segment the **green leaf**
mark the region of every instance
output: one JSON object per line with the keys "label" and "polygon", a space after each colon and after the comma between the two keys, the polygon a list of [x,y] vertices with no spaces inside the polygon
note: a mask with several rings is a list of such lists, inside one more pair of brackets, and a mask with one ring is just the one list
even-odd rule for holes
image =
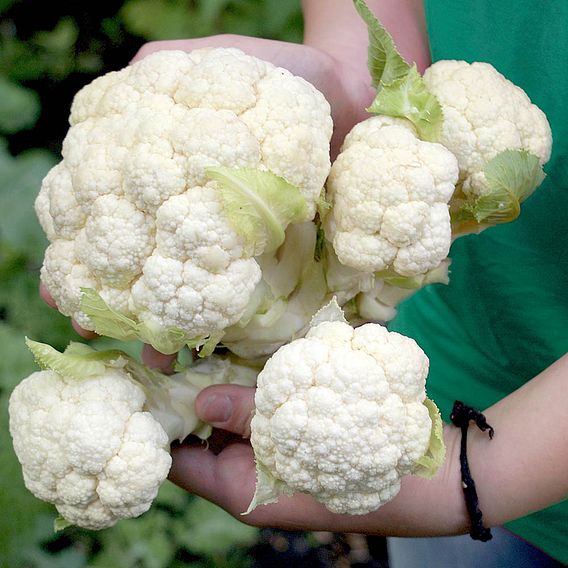
{"label": "green leaf", "polygon": [[125,355],[120,352],[107,351],[105,352],[95,350],[84,344],[71,343],[64,353],[61,353],[49,345],[37,342],[26,338],[26,344],[34,356],[38,365],[43,369],[49,369],[63,376],[73,378],[79,378],[79,379],[99,376],[103,374],[108,366],[114,361],[118,361]]}
{"label": "green leaf", "polygon": [[138,322],[120,313],[107,305],[98,292],[89,288],[82,288],[81,309],[90,318],[96,332],[100,335],[117,339],[123,341],[139,340],[149,344],[162,353],[167,354],[175,353],[183,348],[187,344],[196,347],[204,343],[206,338],[191,338],[182,330],[174,328],[164,330],[160,329],[154,329],[142,322]]}
{"label": "green leaf", "polygon": [[37,32],[34,37],[34,43],[51,52],[59,53],[68,52],[74,47],[79,35],[79,30],[75,21],[70,17],[62,17],[53,29],[54,30]]}
{"label": "green leaf", "polygon": [[36,218],[33,206],[43,178],[55,163],[56,159],[51,153],[41,150],[30,150],[23,153],[14,158],[10,154],[4,141],[0,140],[0,242],[12,248],[30,258],[41,259],[47,243],[45,236]]}
{"label": "green leaf", "polygon": [[14,452],[8,426],[8,400],[12,390],[22,379],[35,371],[36,367],[31,356],[25,347],[23,335],[0,320],[0,492],[0,511],[4,512],[0,517],[0,568],[10,568],[26,565],[21,560],[25,554],[39,546],[38,539],[35,534],[38,515],[51,511],[51,506],[37,499],[25,488],[21,466]]}
{"label": "green leaf", "polygon": [[182,532],[177,534],[177,540],[185,546],[191,553],[212,557],[225,556],[232,548],[252,546],[257,540],[259,535],[258,529],[246,525],[233,517],[217,506],[203,499],[194,499],[190,505],[184,517],[184,523],[179,527]]}
{"label": "green leaf", "polygon": [[419,476],[428,479],[433,477],[444,462],[446,453],[443,435],[443,424],[439,410],[432,400],[426,398],[423,404],[427,407],[432,423],[429,447],[426,452],[416,463],[416,468],[413,472]]}
{"label": "green leaf", "polygon": [[367,26],[369,37],[368,66],[372,77],[372,83],[377,89],[377,96],[371,105],[367,110],[372,113],[394,117],[405,118],[411,122],[422,140],[437,141],[441,134],[443,122],[443,114],[441,106],[435,95],[429,92],[415,65],[409,65],[402,57],[398,51],[391,36],[368,8],[363,0],[354,0],[355,7]]}
{"label": "green leaf", "polygon": [[31,39],[30,44],[34,50],[36,59],[42,68],[42,72],[57,80],[61,80],[73,72],[76,62],[76,45],[79,34],[79,29],[77,23],[72,17],[65,16],[60,19],[52,30],[48,31],[38,31]]}
{"label": "green leaf", "polygon": [[39,97],[35,92],[10,81],[4,77],[0,76],[0,100],[2,100],[2,105],[0,105],[0,131],[10,134],[31,128],[37,122],[41,108]]}
{"label": "green leaf", "polygon": [[484,172],[487,181],[488,191],[477,198],[456,198],[450,205],[452,224],[452,230],[454,234],[462,234],[480,228],[513,221],[520,215],[522,202],[528,198],[544,180],[545,175],[538,157],[524,150],[507,150],[498,154],[485,165]]}
{"label": "green leaf", "polygon": [[[27,334],[38,340],[63,348],[75,334],[68,319],[57,311],[47,306],[41,299],[38,293],[40,262],[28,259],[0,238],[0,311],[5,322],[10,324],[15,330],[19,330],[20,343],[24,350],[23,335]],[[28,351],[27,357],[31,360],[31,356]]]}
{"label": "green leaf", "polygon": [[82,311],[89,316],[98,334],[103,336],[110,337],[124,341],[130,341],[138,339],[138,324],[133,320],[109,307],[97,291],[89,288],[81,288],[82,295],[80,306]]}
{"label": "green leaf", "polygon": [[285,230],[289,224],[306,220],[306,202],[299,189],[280,177],[271,172],[245,168],[240,169],[216,167],[206,169],[206,174],[212,179],[218,182],[218,187],[223,203],[224,212],[235,231],[244,238],[246,254],[253,256],[276,250],[285,240]]}
{"label": "green leaf", "polygon": [[257,506],[269,504],[277,502],[280,496],[285,495],[292,495],[293,491],[284,481],[277,478],[272,474],[266,466],[257,460],[256,463],[256,482],[255,491],[247,510],[241,514],[246,515],[252,512]]}
{"label": "green leaf", "polygon": [[0,0],[0,14],[4,13],[5,12],[13,5],[18,1],[16,0]]}
{"label": "green leaf", "polygon": [[171,517],[170,512],[153,508],[137,519],[125,519],[111,528],[100,532],[99,537],[101,541],[100,550],[89,563],[89,567],[107,568],[111,567],[130,568],[168,568],[172,565],[178,545],[172,535],[173,530],[176,520]]}
{"label": "green leaf", "polygon": [[354,0],[354,4],[359,14],[367,26],[369,39],[368,58],[368,65],[372,80],[373,86],[377,88],[381,85],[389,85],[394,81],[400,79],[406,75],[410,68],[409,64],[404,60],[398,51],[391,36],[381,24],[370,10],[363,0]]}
{"label": "green leaf", "polygon": [[[175,2],[168,0],[129,0],[122,7],[119,14],[127,30],[131,33],[142,37],[147,40],[154,40],[179,39],[199,35],[199,29],[195,7],[187,0],[182,0]],[[207,30],[203,29],[202,35],[208,35]]]}
{"label": "green leaf", "polygon": [[382,85],[368,111],[377,114],[408,119],[414,126],[420,139],[428,141],[435,141],[439,139],[442,131],[443,119],[443,112],[440,104],[436,97],[428,91],[424,82],[416,67],[412,66],[406,75],[388,84]]}
{"label": "green leaf", "polygon": [[57,516],[54,521],[54,530],[55,532],[59,532],[64,530],[74,525],[61,516]]}

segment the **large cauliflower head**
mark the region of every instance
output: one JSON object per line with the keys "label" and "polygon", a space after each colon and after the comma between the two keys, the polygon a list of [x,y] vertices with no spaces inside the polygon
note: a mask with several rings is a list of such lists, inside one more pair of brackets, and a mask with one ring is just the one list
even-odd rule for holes
{"label": "large cauliflower head", "polygon": [[364,272],[392,271],[399,275],[411,277],[422,274],[437,267],[447,256],[451,240],[451,231],[448,203],[453,193],[458,176],[457,161],[451,152],[440,144],[419,140],[410,122],[400,119],[377,115],[356,125],[346,138],[340,154],[333,164],[327,186],[327,195],[334,208],[327,218],[326,237],[330,240],[341,263]]}
{"label": "large cauliflower head", "polygon": [[144,392],[119,369],[108,369],[103,376],[88,379],[68,378],[50,370],[33,373],[16,387],[10,398],[10,429],[16,454],[22,466],[26,487],[38,498],[53,504],[66,521],[85,528],[96,530],[114,525],[118,519],[138,516],[148,510],[171,466],[168,436],[162,427],[144,407],[146,398]]}
{"label": "large cauliflower head", "polygon": [[332,128],[329,104],[313,86],[283,69],[233,49],[213,49],[190,52],[160,51],[122,70],[104,75],[82,89],[76,96],[71,109],[70,128],[62,147],[63,160],[46,176],[36,203],[37,215],[51,243],[45,255],[41,278],[62,312],[74,318],[86,329],[94,329],[92,320],[81,308],[81,288],[94,289],[111,309],[157,333],[161,330],[178,330],[186,339],[215,335],[240,319],[262,274],[255,257],[263,252],[262,247],[251,248],[228,214],[218,180],[211,178],[210,168],[268,172],[298,190],[304,204],[300,221],[312,218],[329,169],[329,144]]}
{"label": "large cauliflower head", "polygon": [[488,192],[488,183],[484,172],[485,164],[505,150],[523,150],[537,157],[541,167],[550,157],[552,142],[551,130],[545,114],[532,102],[524,91],[507,79],[490,64],[481,62],[468,63],[464,61],[444,60],[433,64],[424,72],[424,81],[427,87],[437,98],[442,106],[444,118],[440,142],[456,155],[460,169],[460,186],[465,195],[479,196]]}
{"label": "large cauliflower head", "polygon": [[251,423],[251,440],[257,464],[257,492],[249,510],[260,504],[272,502],[281,494],[308,492],[335,513],[364,514],[373,511],[394,497],[399,492],[401,476],[416,471],[418,460],[427,453],[431,438],[432,422],[425,400],[425,381],[428,370],[428,359],[414,341],[375,324],[368,324],[355,329],[343,321],[322,322],[311,329],[306,336],[280,348],[272,357],[259,375],[255,401],[256,411]]}

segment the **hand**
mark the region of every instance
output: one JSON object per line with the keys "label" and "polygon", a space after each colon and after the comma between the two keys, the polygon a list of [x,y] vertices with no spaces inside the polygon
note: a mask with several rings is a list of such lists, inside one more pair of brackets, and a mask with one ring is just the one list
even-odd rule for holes
{"label": "hand", "polygon": [[[57,305],[55,301],[47,289],[44,285],[40,283],[39,292],[40,296],[48,306],[54,309],[58,309]],[[83,329],[75,320],[72,320],[72,325],[75,331],[81,336],[86,339],[93,339],[99,336],[95,332]]]}
{"label": "hand", "polygon": [[[198,416],[215,428],[210,444],[206,447],[202,444],[183,444],[172,449],[173,464],[170,473],[170,480],[186,490],[215,503],[243,522],[256,526],[278,527],[287,530],[319,530],[407,536],[414,534],[454,534],[465,530],[463,498],[456,451],[459,451],[459,431],[454,428],[447,432],[448,455],[454,455],[448,461],[453,467],[444,467],[432,481],[412,476],[403,477],[401,492],[391,501],[376,511],[365,515],[339,515],[331,512],[309,495],[299,493],[291,497],[280,497],[277,503],[259,506],[248,515],[241,515],[246,511],[254,493],[256,476],[253,452],[248,440],[250,433],[250,423],[254,409],[254,389],[235,385],[216,385],[205,388],[197,397],[195,406]],[[227,432],[241,436],[215,451],[215,434]]]}

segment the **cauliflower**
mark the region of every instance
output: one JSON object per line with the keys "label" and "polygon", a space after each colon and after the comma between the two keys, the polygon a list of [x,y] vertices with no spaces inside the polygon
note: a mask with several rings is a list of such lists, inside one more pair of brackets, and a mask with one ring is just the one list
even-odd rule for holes
{"label": "cauliflower", "polygon": [[[327,189],[333,208],[326,225],[326,238],[331,241],[339,262],[354,269],[373,273],[374,282],[360,291],[355,300],[355,320],[389,320],[395,316],[397,304],[418,289],[430,283],[447,283],[450,260],[447,256],[451,241],[465,234],[478,232],[491,226],[512,221],[519,216],[522,204],[544,180],[543,166],[550,157],[552,140],[550,127],[544,113],[533,104],[525,93],[485,62],[439,61],[426,70],[423,77],[400,56],[391,37],[362,0],[353,0],[367,26],[370,40],[369,67],[377,95],[368,110],[379,115],[356,126],[346,138],[342,151],[332,166]],[[395,124],[400,135],[392,134]]]}
{"label": "cauliflower", "polygon": [[424,82],[429,91],[436,96],[442,107],[444,118],[439,141],[457,157],[460,169],[460,186],[465,195],[479,196],[491,191],[484,171],[486,164],[500,153],[507,150],[524,150],[537,157],[541,166],[550,159],[552,141],[550,126],[544,113],[532,103],[526,93],[507,79],[488,63],[444,60],[432,64],[424,73]]}
{"label": "cauliflower", "polygon": [[375,510],[398,494],[401,476],[414,473],[431,476],[444,459],[440,417],[434,405],[426,399],[425,382],[428,371],[428,359],[412,339],[388,331],[378,324],[367,324],[355,329],[347,324],[337,303],[333,302],[315,316],[307,335],[280,348],[269,360],[259,375],[255,400],[256,410],[251,425],[251,439],[257,467],[257,488],[248,513],[258,505],[273,502],[282,494],[309,493],[335,513],[364,514]]}
{"label": "cauliflower", "polygon": [[190,52],[160,51],[120,71],[105,74],[82,89],[73,100],[70,119],[71,126],[63,144],[63,160],[48,173],[36,201],[36,213],[51,244],[46,251],[41,278],[62,313],[73,317],[82,327],[121,339],[140,339],[167,353],[175,352],[185,344],[200,345],[209,338],[217,341],[225,329],[240,322],[263,277],[257,257],[274,252],[284,241],[287,225],[312,220],[330,165],[329,148],[332,126],[329,104],[313,86],[285,70],[236,50],[219,48]]}
{"label": "cauliflower", "polygon": [[400,56],[391,37],[370,11],[362,0],[354,0],[357,9],[367,25],[370,39],[369,68],[378,94],[368,110],[377,114],[402,118],[412,123],[421,139],[439,142],[449,149],[457,158],[459,167],[459,180],[450,205],[453,237],[479,231],[489,226],[514,220],[520,214],[520,205],[540,184],[544,178],[542,167],[550,158],[552,141],[551,129],[544,113],[532,103],[526,93],[508,80],[487,62],[439,61],[426,70],[423,77]]}
{"label": "cauliflower", "polygon": [[439,144],[419,140],[411,124],[402,119],[379,116],[368,119],[355,126],[346,138],[340,153],[333,164],[327,186],[327,197],[333,207],[327,218],[327,238],[333,242],[334,249],[340,262],[363,272],[391,271],[399,275],[411,277],[424,274],[438,266],[447,256],[451,240],[451,231],[448,203],[454,191],[458,175],[457,160],[451,152]]}
{"label": "cauliflower", "polygon": [[119,351],[97,352],[82,344],[71,344],[63,354],[46,345],[28,341],[28,345],[44,370],[34,373],[19,383],[11,395],[9,404],[10,430],[16,455],[21,463],[26,487],[38,498],[54,504],[65,522],[94,530],[110,527],[121,519],[139,516],[150,507],[171,466],[170,443],[175,440],[182,440],[191,433],[207,438],[211,429],[199,421],[193,409],[194,400],[201,389],[210,384],[224,382],[254,385],[257,373],[251,369],[230,364],[228,360],[212,358],[173,376],[166,376],[146,368]]}

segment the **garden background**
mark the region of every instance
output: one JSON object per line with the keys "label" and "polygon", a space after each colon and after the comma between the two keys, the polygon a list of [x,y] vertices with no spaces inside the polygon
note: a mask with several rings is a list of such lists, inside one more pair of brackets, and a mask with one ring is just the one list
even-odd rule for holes
{"label": "garden background", "polygon": [[[24,344],[24,336],[62,348],[71,340],[79,340],[67,319],[45,306],[37,294],[39,271],[46,242],[32,208],[43,177],[60,158],[61,144],[68,127],[68,113],[73,95],[97,75],[124,67],[146,41],[204,36],[219,33],[233,33],[298,42],[302,40],[302,19],[299,0],[142,0],[82,2],[64,1],[0,0],[0,568],[73,568],[94,567],[115,568],[244,567],[386,567],[383,540],[350,535],[259,530],[244,525],[211,504],[190,495],[166,482],[151,510],[138,519],[119,522],[115,527],[97,533],[73,528],[54,534],[55,509],[37,500],[25,488],[8,432],[7,406],[9,394],[18,381],[37,369]],[[96,340],[100,349],[110,344],[108,340]]]}

